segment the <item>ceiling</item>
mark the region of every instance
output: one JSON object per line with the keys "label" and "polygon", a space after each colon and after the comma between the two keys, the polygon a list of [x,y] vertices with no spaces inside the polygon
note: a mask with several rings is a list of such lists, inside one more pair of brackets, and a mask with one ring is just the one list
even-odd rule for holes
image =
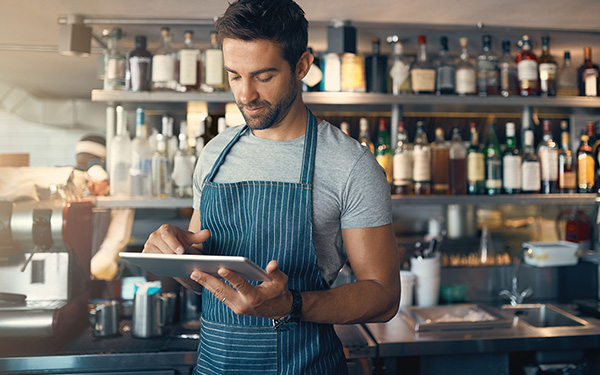
{"label": "ceiling", "polygon": [[[593,50],[600,51],[599,24],[600,0],[452,0],[422,0],[417,2],[412,0],[298,0],[309,20],[320,26],[312,26],[310,30],[310,43],[317,51],[326,49],[326,23],[332,19],[348,19],[358,24],[359,50],[367,53],[370,38],[374,36],[383,37],[392,33],[402,34],[409,44],[408,51],[415,49],[415,36],[419,33],[426,33],[430,39],[429,48],[433,53],[438,47],[438,35],[450,35],[450,50],[458,48],[457,36],[472,33],[474,42],[471,50],[474,55],[480,47],[480,34],[488,32],[500,38],[508,36],[515,41],[527,28],[555,30],[552,36],[553,56],[560,57],[562,48],[579,47],[583,42],[591,45]],[[25,90],[39,98],[89,98],[91,89],[101,88],[102,84],[97,78],[98,64],[101,55],[98,43],[92,43],[93,53],[88,57],[70,57],[59,55],[57,49],[59,26],[56,19],[71,14],[82,14],[88,19],[211,19],[222,14],[229,3],[225,0],[37,0],[1,0],[0,5],[0,82]],[[143,34],[148,36],[150,50],[158,46],[160,24],[136,26],[122,25],[125,35],[123,43],[126,49],[132,48],[134,35]],[[199,43],[207,43],[210,26],[194,28]],[[189,26],[173,27],[176,44],[180,44],[183,33]],[[102,30],[116,25],[93,25],[94,32],[100,34]],[[587,33],[555,32],[559,30],[587,30]],[[447,28],[448,25],[463,25],[465,28]],[[483,30],[475,28],[478,23],[484,24]],[[423,25],[403,28],[402,24]],[[371,23],[383,24],[379,27],[372,27]],[[494,48],[499,51],[499,41]]]}

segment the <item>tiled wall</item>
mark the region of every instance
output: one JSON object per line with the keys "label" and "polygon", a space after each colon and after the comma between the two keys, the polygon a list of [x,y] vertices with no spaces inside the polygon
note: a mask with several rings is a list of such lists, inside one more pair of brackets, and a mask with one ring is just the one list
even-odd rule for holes
{"label": "tiled wall", "polygon": [[30,165],[38,167],[71,166],[75,166],[75,144],[82,136],[95,133],[93,131],[85,130],[64,129],[26,121],[5,111],[0,108],[0,153],[30,153]]}

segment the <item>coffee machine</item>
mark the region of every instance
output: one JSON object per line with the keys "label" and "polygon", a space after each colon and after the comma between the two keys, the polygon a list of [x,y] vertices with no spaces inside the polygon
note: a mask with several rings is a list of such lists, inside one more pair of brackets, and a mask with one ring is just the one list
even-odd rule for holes
{"label": "coffee machine", "polygon": [[0,200],[0,338],[24,338],[60,337],[87,319],[87,301],[89,296],[91,244],[92,232],[92,201],[65,201],[60,198],[40,202],[32,201],[13,202]]}

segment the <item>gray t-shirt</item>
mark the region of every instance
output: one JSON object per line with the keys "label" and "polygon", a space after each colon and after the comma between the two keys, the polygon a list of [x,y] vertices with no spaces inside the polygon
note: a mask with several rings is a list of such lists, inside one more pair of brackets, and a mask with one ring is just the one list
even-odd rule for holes
{"label": "gray t-shirt", "polygon": [[[390,188],[386,180],[385,173],[370,151],[326,121],[322,121],[318,126],[317,144],[313,184],[313,231],[317,260],[323,279],[331,286],[346,260],[341,229],[375,227],[390,224],[392,219]],[[299,182],[300,177],[304,142],[304,136],[288,141],[279,141],[257,138],[250,130],[246,130],[227,155],[214,178],[215,183],[227,183],[243,181],[258,181]],[[193,208],[200,210],[200,198],[204,181],[221,152],[241,128],[233,127],[227,129],[209,142],[202,151],[194,175],[194,193]]]}

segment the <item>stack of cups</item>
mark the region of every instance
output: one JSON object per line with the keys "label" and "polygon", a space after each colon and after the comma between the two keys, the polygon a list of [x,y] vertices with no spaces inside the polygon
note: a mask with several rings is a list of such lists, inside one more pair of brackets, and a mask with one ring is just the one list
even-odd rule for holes
{"label": "stack of cups", "polygon": [[410,271],[400,270],[401,288],[401,293],[399,310],[405,309],[408,307],[412,306],[413,302],[413,290],[415,283],[416,276]]}
{"label": "stack of cups", "polygon": [[416,286],[415,290],[416,298],[416,305],[423,307],[438,305],[440,285],[441,259],[439,252],[435,252],[433,257],[427,258],[418,257],[410,259],[412,273],[416,276]]}

